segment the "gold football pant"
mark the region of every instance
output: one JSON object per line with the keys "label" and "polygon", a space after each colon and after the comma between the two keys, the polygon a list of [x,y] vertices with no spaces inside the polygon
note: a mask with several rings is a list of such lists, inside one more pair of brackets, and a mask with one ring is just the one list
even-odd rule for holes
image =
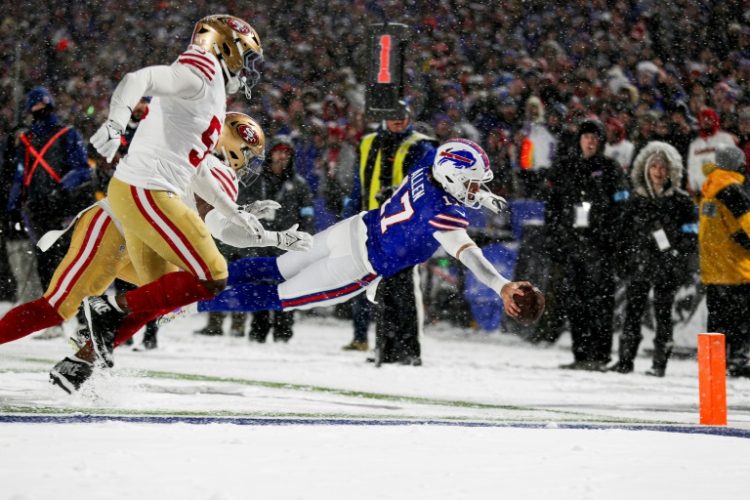
{"label": "gold football pant", "polygon": [[122,225],[128,254],[141,283],[149,283],[168,273],[173,272],[178,268],[188,272],[204,281],[222,280],[228,276],[227,263],[218,250],[214,241],[207,228],[196,212],[192,210],[174,193],[135,187],[112,177],[108,190],[108,200],[113,212]]}
{"label": "gold football pant", "polygon": [[43,296],[62,318],[68,319],[74,315],[85,296],[95,296],[103,294],[116,277],[135,284],[140,284],[127,255],[124,238],[109,215],[100,206],[94,206],[81,215],[74,227],[67,253],[54,272],[52,280]]}

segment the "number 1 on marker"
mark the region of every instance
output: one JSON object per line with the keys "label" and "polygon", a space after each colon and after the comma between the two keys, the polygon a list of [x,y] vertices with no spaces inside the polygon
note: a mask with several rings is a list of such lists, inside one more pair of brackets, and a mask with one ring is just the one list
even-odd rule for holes
{"label": "number 1 on marker", "polygon": [[377,79],[377,83],[384,83],[386,84],[391,83],[390,62],[391,39],[391,35],[381,35],[379,41],[380,46],[379,63],[379,70]]}

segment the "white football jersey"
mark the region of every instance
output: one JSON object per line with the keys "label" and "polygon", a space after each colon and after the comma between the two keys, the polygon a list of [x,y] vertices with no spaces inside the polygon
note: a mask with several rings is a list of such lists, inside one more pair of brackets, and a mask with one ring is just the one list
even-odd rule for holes
{"label": "white football jersey", "polygon": [[131,185],[148,189],[172,191],[181,196],[185,194],[192,178],[203,159],[210,156],[220,135],[226,111],[226,94],[221,67],[216,57],[197,46],[191,44],[170,67],[176,73],[184,75],[186,68],[203,80],[202,88],[195,97],[188,99],[172,96],[154,97],[150,102],[148,115],[141,122],[130,145],[128,153],[119,163],[114,176]]}
{"label": "white football jersey", "polygon": [[[233,169],[224,163],[217,157],[212,154],[205,159],[201,168],[208,168],[210,172],[222,190],[233,202],[237,201],[239,190],[239,184],[237,176]],[[194,191],[191,184],[187,189],[186,195],[181,199],[185,204],[193,210],[197,211]]]}

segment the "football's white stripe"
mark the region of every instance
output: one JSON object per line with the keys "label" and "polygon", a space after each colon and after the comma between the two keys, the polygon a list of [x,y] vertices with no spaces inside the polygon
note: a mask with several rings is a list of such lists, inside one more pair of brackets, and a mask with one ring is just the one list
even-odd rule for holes
{"label": "football's white stripe", "polygon": [[140,188],[136,188],[136,192],[138,197],[145,209],[148,215],[152,220],[168,237],[171,241],[173,250],[177,251],[184,262],[186,262],[192,269],[193,274],[202,280],[206,280],[207,278],[200,265],[176,233],[172,229],[158,214],[149,201],[144,189]]}
{"label": "football's white stripe", "polygon": [[58,302],[65,293],[74,277],[80,269],[88,260],[94,250],[95,244],[102,230],[102,227],[106,221],[107,217],[106,212],[102,211],[94,218],[93,225],[93,229],[89,235],[88,239],[85,243],[84,251],[64,275],[59,285],[57,291],[48,301],[52,307],[56,307]]}

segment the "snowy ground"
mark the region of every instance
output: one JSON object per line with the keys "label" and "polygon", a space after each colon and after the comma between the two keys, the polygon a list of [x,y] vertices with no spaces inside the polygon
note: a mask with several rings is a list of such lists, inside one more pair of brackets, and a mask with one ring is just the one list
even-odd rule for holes
{"label": "snowy ground", "polygon": [[651,360],[639,357],[634,375],[567,372],[556,367],[571,360],[567,338],[554,348],[535,348],[510,335],[461,332],[444,327],[430,327],[423,342],[423,367],[385,366],[377,368],[365,361],[366,354],[341,352],[339,347],[350,340],[351,324],[329,318],[302,317],[289,344],[250,344],[247,339],[198,337],[190,332],[203,324],[202,317],[174,321],[160,333],[160,348],[153,352],[118,351],[114,373],[96,378],[86,392],[70,397],[47,383],[48,368],[70,350],[62,340],[43,341],[30,338],[0,347],[0,499],[163,498],[224,500],[245,498],[314,499],[363,498],[543,498],[547,499],[730,498],[746,494],[750,449],[750,380],[728,380],[729,428],[698,427],[697,367],[694,360],[672,360],[664,380],[644,376]]}

